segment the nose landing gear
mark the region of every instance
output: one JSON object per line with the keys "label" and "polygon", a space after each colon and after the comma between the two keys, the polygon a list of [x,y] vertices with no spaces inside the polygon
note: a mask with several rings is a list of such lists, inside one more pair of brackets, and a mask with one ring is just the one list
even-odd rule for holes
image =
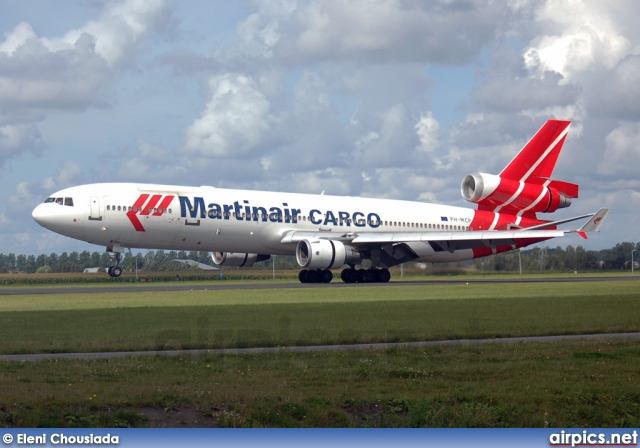
{"label": "nose landing gear", "polygon": [[116,278],[120,276],[122,273],[122,268],[118,266],[112,266],[108,268],[108,272],[109,276]]}
{"label": "nose landing gear", "polygon": [[120,246],[114,246],[107,246],[107,252],[113,253],[110,255],[111,259],[115,262],[115,266],[110,266],[107,271],[110,277],[116,278],[121,276],[123,269],[119,265],[121,260],[121,256],[124,251],[124,247]]}

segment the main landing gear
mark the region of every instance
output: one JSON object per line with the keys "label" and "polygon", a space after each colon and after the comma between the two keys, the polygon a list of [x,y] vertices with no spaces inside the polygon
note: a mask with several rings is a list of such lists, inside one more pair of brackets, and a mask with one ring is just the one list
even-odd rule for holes
{"label": "main landing gear", "polygon": [[[387,268],[379,269],[375,268],[365,269],[356,269],[352,267],[342,270],[340,278],[346,283],[384,283],[389,282],[391,275]],[[330,270],[312,269],[310,270],[301,270],[298,275],[300,283],[330,283],[334,277]]]}

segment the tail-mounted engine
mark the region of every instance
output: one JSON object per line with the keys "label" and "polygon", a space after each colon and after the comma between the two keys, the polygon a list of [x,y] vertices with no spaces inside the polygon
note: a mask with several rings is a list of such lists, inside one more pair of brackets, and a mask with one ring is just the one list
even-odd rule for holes
{"label": "tail-mounted engine", "polygon": [[299,242],[296,248],[296,258],[299,265],[304,268],[313,269],[335,269],[339,268],[345,264],[356,264],[360,262],[362,258],[361,254],[350,246],[345,246],[342,242],[323,239],[317,240],[303,240]]}
{"label": "tail-mounted engine", "polygon": [[270,255],[253,254],[245,253],[219,252],[214,252],[211,254],[214,264],[222,266],[243,267],[252,267],[257,262],[265,261],[270,259]]}
{"label": "tail-mounted engine", "polygon": [[503,178],[499,176],[483,173],[469,174],[464,178],[461,187],[462,196],[469,202],[477,203],[481,209],[494,211],[498,207],[503,211],[514,210],[518,212],[523,211],[534,213],[539,212],[547,213],[571,206],[571,198],[578,198],[578,185],[562,181],[549,180],[535,177],[529,177],[529,182],[522,182]]}

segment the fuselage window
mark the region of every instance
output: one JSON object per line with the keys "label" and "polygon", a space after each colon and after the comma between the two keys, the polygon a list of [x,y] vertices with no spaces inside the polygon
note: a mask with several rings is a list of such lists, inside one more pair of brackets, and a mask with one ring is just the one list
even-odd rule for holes
{"label": "fuselage window", "polygon": [[128,208],[128,211],[131,211],[132,209],[132,208],[130,205]]}
{"label": "fuselage window", "polygon": [[106,207],[107,211],[110,211],[110,207],[108,204]]}

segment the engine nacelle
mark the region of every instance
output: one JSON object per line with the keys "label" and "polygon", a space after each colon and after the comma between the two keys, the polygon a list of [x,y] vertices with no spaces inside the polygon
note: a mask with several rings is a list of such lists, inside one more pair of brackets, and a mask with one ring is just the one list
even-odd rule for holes
{"label": "engine nacelle", "polygon": [[221,252],[213,252],[211,255],[214,264],[222,266],[241,267],[252,267],[256,262],[265,261],[270,259],[270,255],[243,253]]}
{"label": "engine nacelle", "polygon": [[304,268],[315,269],[335,269],[339,268],[345,264],[356,264],[362,259],[361,255],[350,246],[345,246],[342,242],[324,239],[317,240],[303,240],[299,242],[296,248],[296,258],[299,265]]}
{"label": "engine nacelle", "polygon": [[[546,186],[542,184],[520,182],[485,173],[469,174],[464,178],[461,187],[462,197],[468,201],[493,208],[501,205],[504,210],[512,210],[532,212],[553,212],[560,208],[570,207],[572,197],[577,197],[577,185],[559,181],[552,181]],[[564,191],[558,191],[561,187]]]}

